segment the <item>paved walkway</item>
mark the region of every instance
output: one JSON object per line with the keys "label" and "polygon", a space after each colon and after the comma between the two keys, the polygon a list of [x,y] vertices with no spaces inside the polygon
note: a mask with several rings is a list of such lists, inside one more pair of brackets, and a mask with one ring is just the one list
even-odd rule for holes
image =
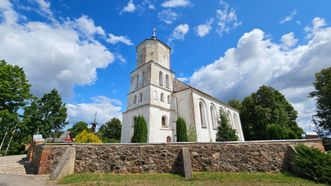
{"label": "paved walkway", "polygon": [[38,175],[26,174],[25,167],[24,167],[28,162],[29,161],[25,160],[26,155],[16,155],[12,156],[6,156],[0,157],[0,186],[42,186],[46,185],[48,186],[55,185],[55,181],[49,181],[48,179],[48,175]]}

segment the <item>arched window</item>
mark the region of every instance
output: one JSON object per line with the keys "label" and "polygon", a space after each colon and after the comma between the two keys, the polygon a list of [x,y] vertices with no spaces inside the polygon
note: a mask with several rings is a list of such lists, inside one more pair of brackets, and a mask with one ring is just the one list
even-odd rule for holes
{"label": "arched window", "polygon": [[166,88],[169,88],[169,76],[170,75],[166,74]]}
{"label": "arched window", "polygon": [[142,93],[140,93],[139,96],[139,102],[142,102],[143,97],[142,99]]}
{"label": "arched window", "polygon": [[144,71],[143,71],[139,73],[139,79],[138,77],[139,80],[139,84],[138,82],[139,86],[143,86],[144,82]]}
{"label": "arched window", "polygon": [[234,127],[231,115],[230,111],[228,109],[227,114],[227,118],[232,129],[233,128],[234,130]]}
{"label": "arched window", "polygon": [[153,96],[156,101],[157,99],[157,92],[158,91],[154,90],[154,95]]}
{"label": "arched window", "polygon": [[235,129],[237,132],[237,134],[240,127],[239,126],[239,121],[237,116],[234,112],[233,116],[234,120]]}
{"label": "arched window", "polygon": [[201,122],[201,126],[202,128],[206,128],[207,127],[206,122],[205,110],[205,106],[203,102],[201,100],[199,103],[200,118]]}
{"label": "arched window", "polygon": [[135,89],[137,89],[139,84],[139,75],[136,75],[135,85]]}
{"label": "arched window", "polygon": [[134,95],[133,102],[133,104],[135,104],[137,99],[137,97],[138,96]]}
{"label": "arched window", "polygon": [[161,121],[161,127],[167,127],[167,117],[166,116],[162,116]]}
{"label": "arched window", "polygon": [[167,103],[170,104],[170,95],[168,95],[167,98]]}
{"label": "arched window", "polygon": [[163,74],[160,70],[159,75],[159,85],[162,86],[163,86]]}
{"label": "arched window", "polygon": [[161,92],[160,99],[163,103],[164,101],[164,94],[162,93]]}
{"label": "arched window", "polygon": [[[219,113],[220,111],[219,116],[220,116],[222,114],[226,114],[223,108],[221,107],[220,106]],[[219,117],[219,122],[221,122],[221,118]]]}
{"label": "arched window", "polygon": [[167,136],[166,141],[168,143],[170,143],[172,140],[170,136]]}
{"label": "arched window", "polygon": [[217,120],[215,111],[215,107],[213,104],[210,108],[211,120],[213,128],[216,129],[217,127]]}

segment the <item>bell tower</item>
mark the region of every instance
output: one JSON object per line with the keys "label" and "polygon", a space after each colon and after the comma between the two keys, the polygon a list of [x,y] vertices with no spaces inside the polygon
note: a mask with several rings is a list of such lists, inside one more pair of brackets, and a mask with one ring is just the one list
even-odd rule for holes
{"label": "bell tower", "polygon": [[171,95],[173,91],[172,83],[173,83],[174,74],[170,68],[170,47],[161,41],[156,36],[156,29],[153,30],[152,37],[141,42],[136,48],[137,55],[136,58],[136,66],[135,70],[131,72],[130,90],[128,94],[128,100],[127,109],[123,114],[123,121],[121,141],[123,143],[130,143],[133,133],[134,117],[140,115],[144,117],[147,123],[148,133],[148,142],[165,142],[170,139],[174,141],[173,136],[174,118],[174,112],[171,106],[172,100]]}

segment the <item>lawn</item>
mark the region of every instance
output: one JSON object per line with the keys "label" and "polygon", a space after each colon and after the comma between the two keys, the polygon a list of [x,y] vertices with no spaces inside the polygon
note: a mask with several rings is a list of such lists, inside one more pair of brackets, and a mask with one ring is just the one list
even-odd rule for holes
{"label": "lawn", "polygon": [[314,185],[312,186],[323,185],[321,184],[317,184],[313,182],[289,175],[284,174],[266,173],[231,173],[209,172],[200,172],[196,173],[193,173],[193,180],[186,180],[182,176],[171,174],[104,174],[90,173],[80,174],[76,174],[68,176],[60,180],[58,184],[81,185],[133,185],[137,186],[142,185],[146,186],[163,185],[200,185],[209,186],[218,185],[235,186],[254,185],[277,186],[293,186],[297,185],[303,186]]}

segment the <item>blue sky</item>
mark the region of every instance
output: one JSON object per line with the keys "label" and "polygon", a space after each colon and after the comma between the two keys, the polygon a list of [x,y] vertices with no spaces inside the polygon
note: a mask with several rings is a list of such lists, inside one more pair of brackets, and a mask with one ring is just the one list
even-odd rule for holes
{"label": "blue sky", "polygon": [[157,37],[172,47],[171,62],[172,70],[176,72],[176,77],[224,101],[235,98],[242,99],[263,84],[272,86],[280,90],[293,105],[299,114],[297,121],[305,130],[313,130],[310,119],[315,112],[315,102],[306,96],[313,90],[312,83],[316,72],[331,65],[331,28],[328,24],[331,20],[331,2],[326,0],[310,1],[274,1],[251,0],[226,1],[212,0],[205,1],[193,0],[114,0],[110,1],[92,0],[57,0],[53,1],[41,0],[0,0],[0,57],[12,64],[17,64],[24,68],[32,86],[32,92],[39,97],[53,88],[58,89],[67,104],[70,123],[80,120],[91,122],[95,112],[98,112],[98,122],[102,123],[113,117],[121,117],[121,113],[126,109],[126,97],[129,87],[129,73],[136,67],[135,46],[145,39],[151,36],[153,28],[157,28]]}

